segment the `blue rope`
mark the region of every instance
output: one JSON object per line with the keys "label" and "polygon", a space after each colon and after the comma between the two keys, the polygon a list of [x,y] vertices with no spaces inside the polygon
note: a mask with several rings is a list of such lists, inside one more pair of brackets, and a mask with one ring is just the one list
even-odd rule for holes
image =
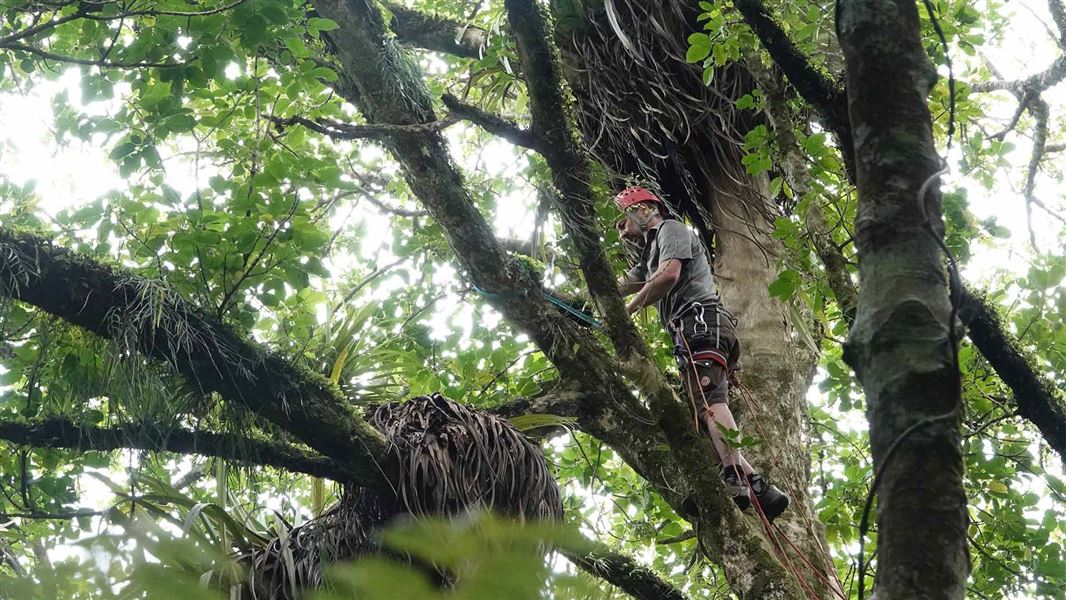
{"label": "blue rope", "polygon": [[504,293],[498,293],[490,292],[479,287],[478,285],[471,283],[472,289],[488,299],[493,300],[499,300],[518,297],[522,294],[514,292]]}
{"label": "blue rope", "polygon": [[583,311],[578,310],[547,292],[544,292],[544,297],[551,303],[563,309],[574,316],[593,327],[599,328],[603,326],[602,323]]}
{"label": "blue rope", "polygon": [[[598,328],[603,327],[603,323],[583,311],[578,310],[556,297],[545,291],[544,290],[543,295],[546,300],[591,326]],[[498,293],[490,292],[481,288],[472,282],[471,285],[472,289],[480,294],[490,300],[500,300],[522,296],[522,294],[514,292],[506,293]]]}

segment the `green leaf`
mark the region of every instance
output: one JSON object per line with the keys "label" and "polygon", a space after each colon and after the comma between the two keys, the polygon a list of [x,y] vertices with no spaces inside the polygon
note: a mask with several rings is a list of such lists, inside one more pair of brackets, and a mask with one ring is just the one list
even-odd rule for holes
{"label": "green leaf", "polygon": [[307,19],[307,27],[309,31],[313,33],[333,31],[339,28],[339,25],[334,21],[330,19],[315,17]]}
{"label": "green leaf", "polygon": [[124,142],[117,145],[108,156],[113,160],[118,160],[128,156],[138,148],[138,145],[132,142]]}
{"label": "green leaf", "polygon": [[686,54],[686,61],[690,63],[696,63],[702,61],[710,55],[711,51],[711,47],[708,45],[704,45],[696,45],[690,46]]}
{"label": "green leaf", "polygon": [[802,276],[799,272],[792,269],[785,269],[769,286],[769,292],[772,297],[776,297],[784,300],[788,300],[794,295],[802,280]]}
{"label": "green leaf", "polygon": [[988,490],[994,494],[1002,496],[1006,496],[1009,492],[1009,488],[1003,483],[999,481],[995,480],[991,480],[986,483]]}

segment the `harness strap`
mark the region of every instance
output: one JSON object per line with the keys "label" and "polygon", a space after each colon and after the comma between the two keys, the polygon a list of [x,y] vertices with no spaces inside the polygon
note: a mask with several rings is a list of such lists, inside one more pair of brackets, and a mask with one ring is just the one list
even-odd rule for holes
{"label": "harness strap", "polygon": [[716,349],[697,352],[691,354],[691,359],[693,363],[697,363],[703,361],[711,360],[719,364],[728,372],[729,368],[726,357]]}

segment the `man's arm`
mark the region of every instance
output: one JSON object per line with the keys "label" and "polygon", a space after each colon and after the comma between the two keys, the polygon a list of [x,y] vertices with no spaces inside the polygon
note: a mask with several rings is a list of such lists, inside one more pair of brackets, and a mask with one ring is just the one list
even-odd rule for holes
{"label": "man's arm", "polygon": [[645,282],[627,272],[618,281],[619,291],[624,298],[638,292],[644,287]]}
{"label": "man's arm", "polygon": [[670,259],[660,264],[658,269],[643,285],[627,306],[628,313],[632,314],[645,307],[657,302],[667,295],[676,284],[679,278],[682,266],[682,261],[678,259]]}

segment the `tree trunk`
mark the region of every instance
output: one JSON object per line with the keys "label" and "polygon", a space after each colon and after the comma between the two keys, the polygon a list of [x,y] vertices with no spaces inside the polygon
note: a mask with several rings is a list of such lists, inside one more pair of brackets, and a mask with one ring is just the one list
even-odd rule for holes
{"label": "tree trunk", "polygon": [[[747,452],[754,466],[782,485],[793,499],[792,507],[776,521],[784,533],[820,571],[815,574],[782,538],[778,542],[798,574],[820,597],[828,597],[836,587],[834,567],[828,557],[828,546],[807,495],[809,460],[805,429],[805,396],[818,355],[805,347],[792,330],[790,312],[784,304],[768,295],[768,285],[777,277],[784,248],[770,233],[778,210],[740,165],[740,155],[729,136],[741,137],[754,122],[751,115],[737,113],[703,86],[700,69],[684,61],[683,42],[693,30],[696,14],[671,1],[660,13],[632,2],[614,2],[624,34],[632,41],[625,45],[614,26],[603,25],[604,13],[590,13],[590,24],[582,31],[572,31],[562,40],[569,81],[578,101],[579,122],[592,153],[621,175],[638,174],[659,184],[677,211],[688,216],[708,240],[714,230],[716,282],[726,307],[739,318],[744,386],[729,401],[742,429],[764,442]],[[751,88],[750,80],[738,65],[720,79],[742,84],[725,92],[739,98]],[[669,28],[671,35],[644,31],[639,24],[654,21]],[[648,108],[650,87],[672,104]],[[665,149],[666,159],[656,158],[648,149]],[[731,564],[741,571],[759,566]],[[611,77],[611,73],[630,72],[628,77]],[[604,98],[616,100],[604,106]]]}
{"label": "tree trunk", "polygon": [[[747,198],[721,190],[714,202],[716,241],[716,280],[725,306],[737,317],[742,360],[741,387],[730,399],[731,407],[745,433],[757,436],[762,443],[744,452],[756,470],[766,474],[791,496],[793,504],[775,522],[804,555],[798,558],[791,549],[785,550],[813,589],[828,597],[832,588],[837,587],[835,572],[822,526],[814,512],[808,492],[810,462],[806,422],[805,396],[813,376],[818,355],[802,342],[791,326],[792,316],[784,303],[770,296],[767,289],[779,271],[779,261],[784,249],[779,240],[772,237],[770,224],[750,208],[750,202],[763,201],[765,211],[776,209],[764,195],[746,194]],[[817,575],[804,566],[804,557],[822,570]]]}
{"label": "tree trunk", "polygon": [[849,111],[854,141],[859,202],[856,220],[856,243],[859,259],[860,291],[857,315],[845,347],[845,360],[854,368],[865,393],[878,492],[876,590],[881,598],[963,598],[969,568],[966,541],[967,519],[960,440],[961,394],[956,359],[952,308],[942,254],[941,198],[935,175],[941,166],[932,139],[930,114],[925,100],[937,77],[919,38],[919,19],[914,2],[864,0],[841,2],[838,17],[840,39],[846,58]]}

